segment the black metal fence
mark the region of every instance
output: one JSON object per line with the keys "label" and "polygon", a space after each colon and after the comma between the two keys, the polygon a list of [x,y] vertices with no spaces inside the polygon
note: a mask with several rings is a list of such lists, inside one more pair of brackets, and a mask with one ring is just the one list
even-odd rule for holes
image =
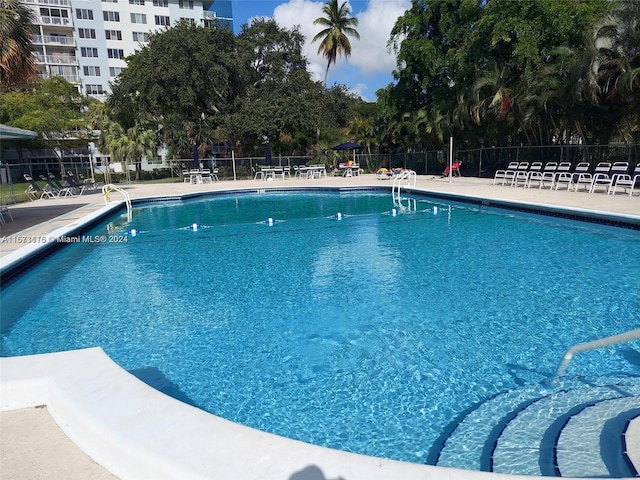
{"label": "black metal fence", "polygon": [[[506,167],[509,162],[568,161],[574,165],[580,162],[588,162],[593,166],[600,162],[628,162],[631,169],[640,161],[640,144],[618,144],[614,145],[560,145],[483,148],[464,150],[454,150],[453,158],[462,161],[461,175],[492,178],[496,170]],[[40,183],[40,176],[52,172],[59,177],[62,171],[73,173],[77,179],[92,178],[98,181],[126,182],[126,174],[108,169],[107,157],[94,158],[81,154],[66,157],[63,162],[52,156],[31,157],[27,160],[9,159],[3,158],[0,169],[0,200],[3,204],[16,202],[16,191],[23,188],[25,172]],[[389,154],[371,154],[356,152],[355,159],[366,172],[375,172],[379,167],[413,169],[418,175],[441,175],[449,162],[449,151],[445,150]],[[204,168],[218,168],[218,178],[222,180],[237,180],[253,178],[260,166],[266,163],[265,157],[249,157],[205,158],[199,160]],[[141,180],[155,180],[165,178],[181,181],[183,169],[192,168],[192,159],[180,159],[156,164],[146,165],[140,175]],[[272,165],[296,166],[322,162],[308,156],[274,156],[271,161]],[[346,152],[341,161],[354,158],[353,152]],[[135,179],[134,166],[130,164],[130,178]],[[105,179],[104,171],[111,172]]]}

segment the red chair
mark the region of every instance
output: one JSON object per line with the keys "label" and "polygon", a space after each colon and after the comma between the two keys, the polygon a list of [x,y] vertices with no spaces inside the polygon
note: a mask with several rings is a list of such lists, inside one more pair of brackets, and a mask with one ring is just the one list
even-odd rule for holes
{"label": "red chair", "polygon": [[443,176],[449,176],[450,170],[452,176],[461,176],[460,169],[462,162],[458,160],[455,160],[452,165],[446,167],[444,173],[443,171]]}

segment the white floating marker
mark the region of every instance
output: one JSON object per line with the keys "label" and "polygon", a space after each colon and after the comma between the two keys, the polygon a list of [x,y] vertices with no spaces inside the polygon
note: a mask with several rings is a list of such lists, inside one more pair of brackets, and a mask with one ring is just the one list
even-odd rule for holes
{"label": "white floating marker", "polygon": [[135,229],[131,229],[130,231],[130,235],[133,237],[135,237],[137,234],[137,230]]}
{"label": "white floating marker", "polygon": [[273,226],[274,225],[274,221],[273,218],[268,218],[265,223],[269,226]]}
{"label": "white floating marker", "polygon": [[397,210],[396,208],[392,208],[390,211],[390,215],[394,217],[397,216]]}
{"label": "white floating marker", "polygon": [[341,212],[337,212],[339,213],[336,213],[335,218],[338,220],[342,220],[343,217]]}
{"label": "white floating marker", "polygon": [[197,223],[193,223],[191,227],[192,229],[192,231],[197,231],[198,229],[198,225]]}
{"label": "white floating marker", "polygon": [[436,214],[438,213],[438,208],[439,207],[435,206],[433,208],[433,213]]}

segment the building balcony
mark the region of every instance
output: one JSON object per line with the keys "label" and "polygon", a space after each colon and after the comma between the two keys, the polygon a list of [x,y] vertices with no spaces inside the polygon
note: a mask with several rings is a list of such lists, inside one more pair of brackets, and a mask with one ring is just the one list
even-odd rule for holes
{"label": "building balcony", "polygon": [[23,0],[23,3],[37,5],[46,5],[63,6],[70,7],[70,1],[68,0]]}
{"label": "building balcony", "polygon": [[[32,41],[34,44],[57,45],[75,47],[75,41],[73,37],[54,36],[46,35],[32,35]],[[58,17],[47,17],[50,18],[60,18]]]}
{"label": "building balcony", "polygon": [[35,54],[35,56],[37,63],[42,64],[70,65],[77,66],[77,59],[75,56],[67,55],[47,55]]}
{"label": "building balcony", "polygon": [[46,72],[41,72],[37,74],[41,78],[45,79],[53,77],[60,77],[69,82],[77,84],[81,83],[81,79],[80,79],[79,75],[71,74],[59,75],[61,74],[50,74]]}

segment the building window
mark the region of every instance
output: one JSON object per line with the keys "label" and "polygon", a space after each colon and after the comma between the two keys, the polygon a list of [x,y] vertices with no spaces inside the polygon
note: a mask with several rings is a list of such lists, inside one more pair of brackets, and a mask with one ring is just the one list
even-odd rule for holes
{"label": "building window", "polygon": [[133,36],[133,41],[142,42],[149,42],[149,33],[147,32],[132,32]]}
{"label": "building window", "polygon": [[193,10],[193,0],[179,0],[179,8]]}
{"label": "building window", "polygon": [[103,88],[102,85],[100,85],[86,84],[86,94],[90,95],[91,94],[103,94],[105,93]]}
{"label": "building window", "polygon": [[124,54],[123,49],[107,49],[108,54],[108,58],[118,59],[122,59],[124,58]]}
{"label": "building window", "polygon": [[98,66],[84,66],[83,68],[84,76],[100,76],[100,67]]}
{"label": "building window", "polygon": [[95,29],[87,28],[79,28],[78,31],[79,38],[94,39],[96,39],[96,33]]}
{"label": "building window", "polygon": [[97,58],[98,56],[98,49],[93,47],[81,47],[81,56],[84,57],[88,57]]}
{"label": "building window", "polygon": [[77,9],[76,11],[76,15],[78,19],[92,20],[94,19],[93,15],[93,11],[89,9]]}
{"label": "building window", "polygon": [[180,20],[188,23],[192,25],[194,25],[196,24],[195,19],[191,18],[183,17],[182,16]]}
{"label": "building window", "polygon": [[120,22],[119,12],[109,11],[103,11],[103,17],[104,21],[116,22]]}
{"label": "building window", "polygon": [[146,14],[135,13],[131,13],[131,23],[142,24],[146,24]]}
{"label": "building window", "polygon": [[118,3],[118,0],[102,0],[103,3]]}
{"label": "building window", "polygon": [[105,36],[107,40],[122,40],[122,32],[118,30],[105,30]]}
{"label": "building window", "polygon": [[155,18],[155,24],[157,25],[166,26],[170,26],[170,17],[168,16],[162,16],[156,15]]}
{"label": "building window", "polygon": [[168,0],[153,0],[153,5],[157,7],[168,7]]}
{"label": "building window", "polygon": [[122,72],[123,68],[124,67],[109,67],[110,77],[115,77],[119,75]]}
{"label": "building window", "polygon": [[145,4],[145,0],[129,0],[129,4],[134,5],[143,5]]}

